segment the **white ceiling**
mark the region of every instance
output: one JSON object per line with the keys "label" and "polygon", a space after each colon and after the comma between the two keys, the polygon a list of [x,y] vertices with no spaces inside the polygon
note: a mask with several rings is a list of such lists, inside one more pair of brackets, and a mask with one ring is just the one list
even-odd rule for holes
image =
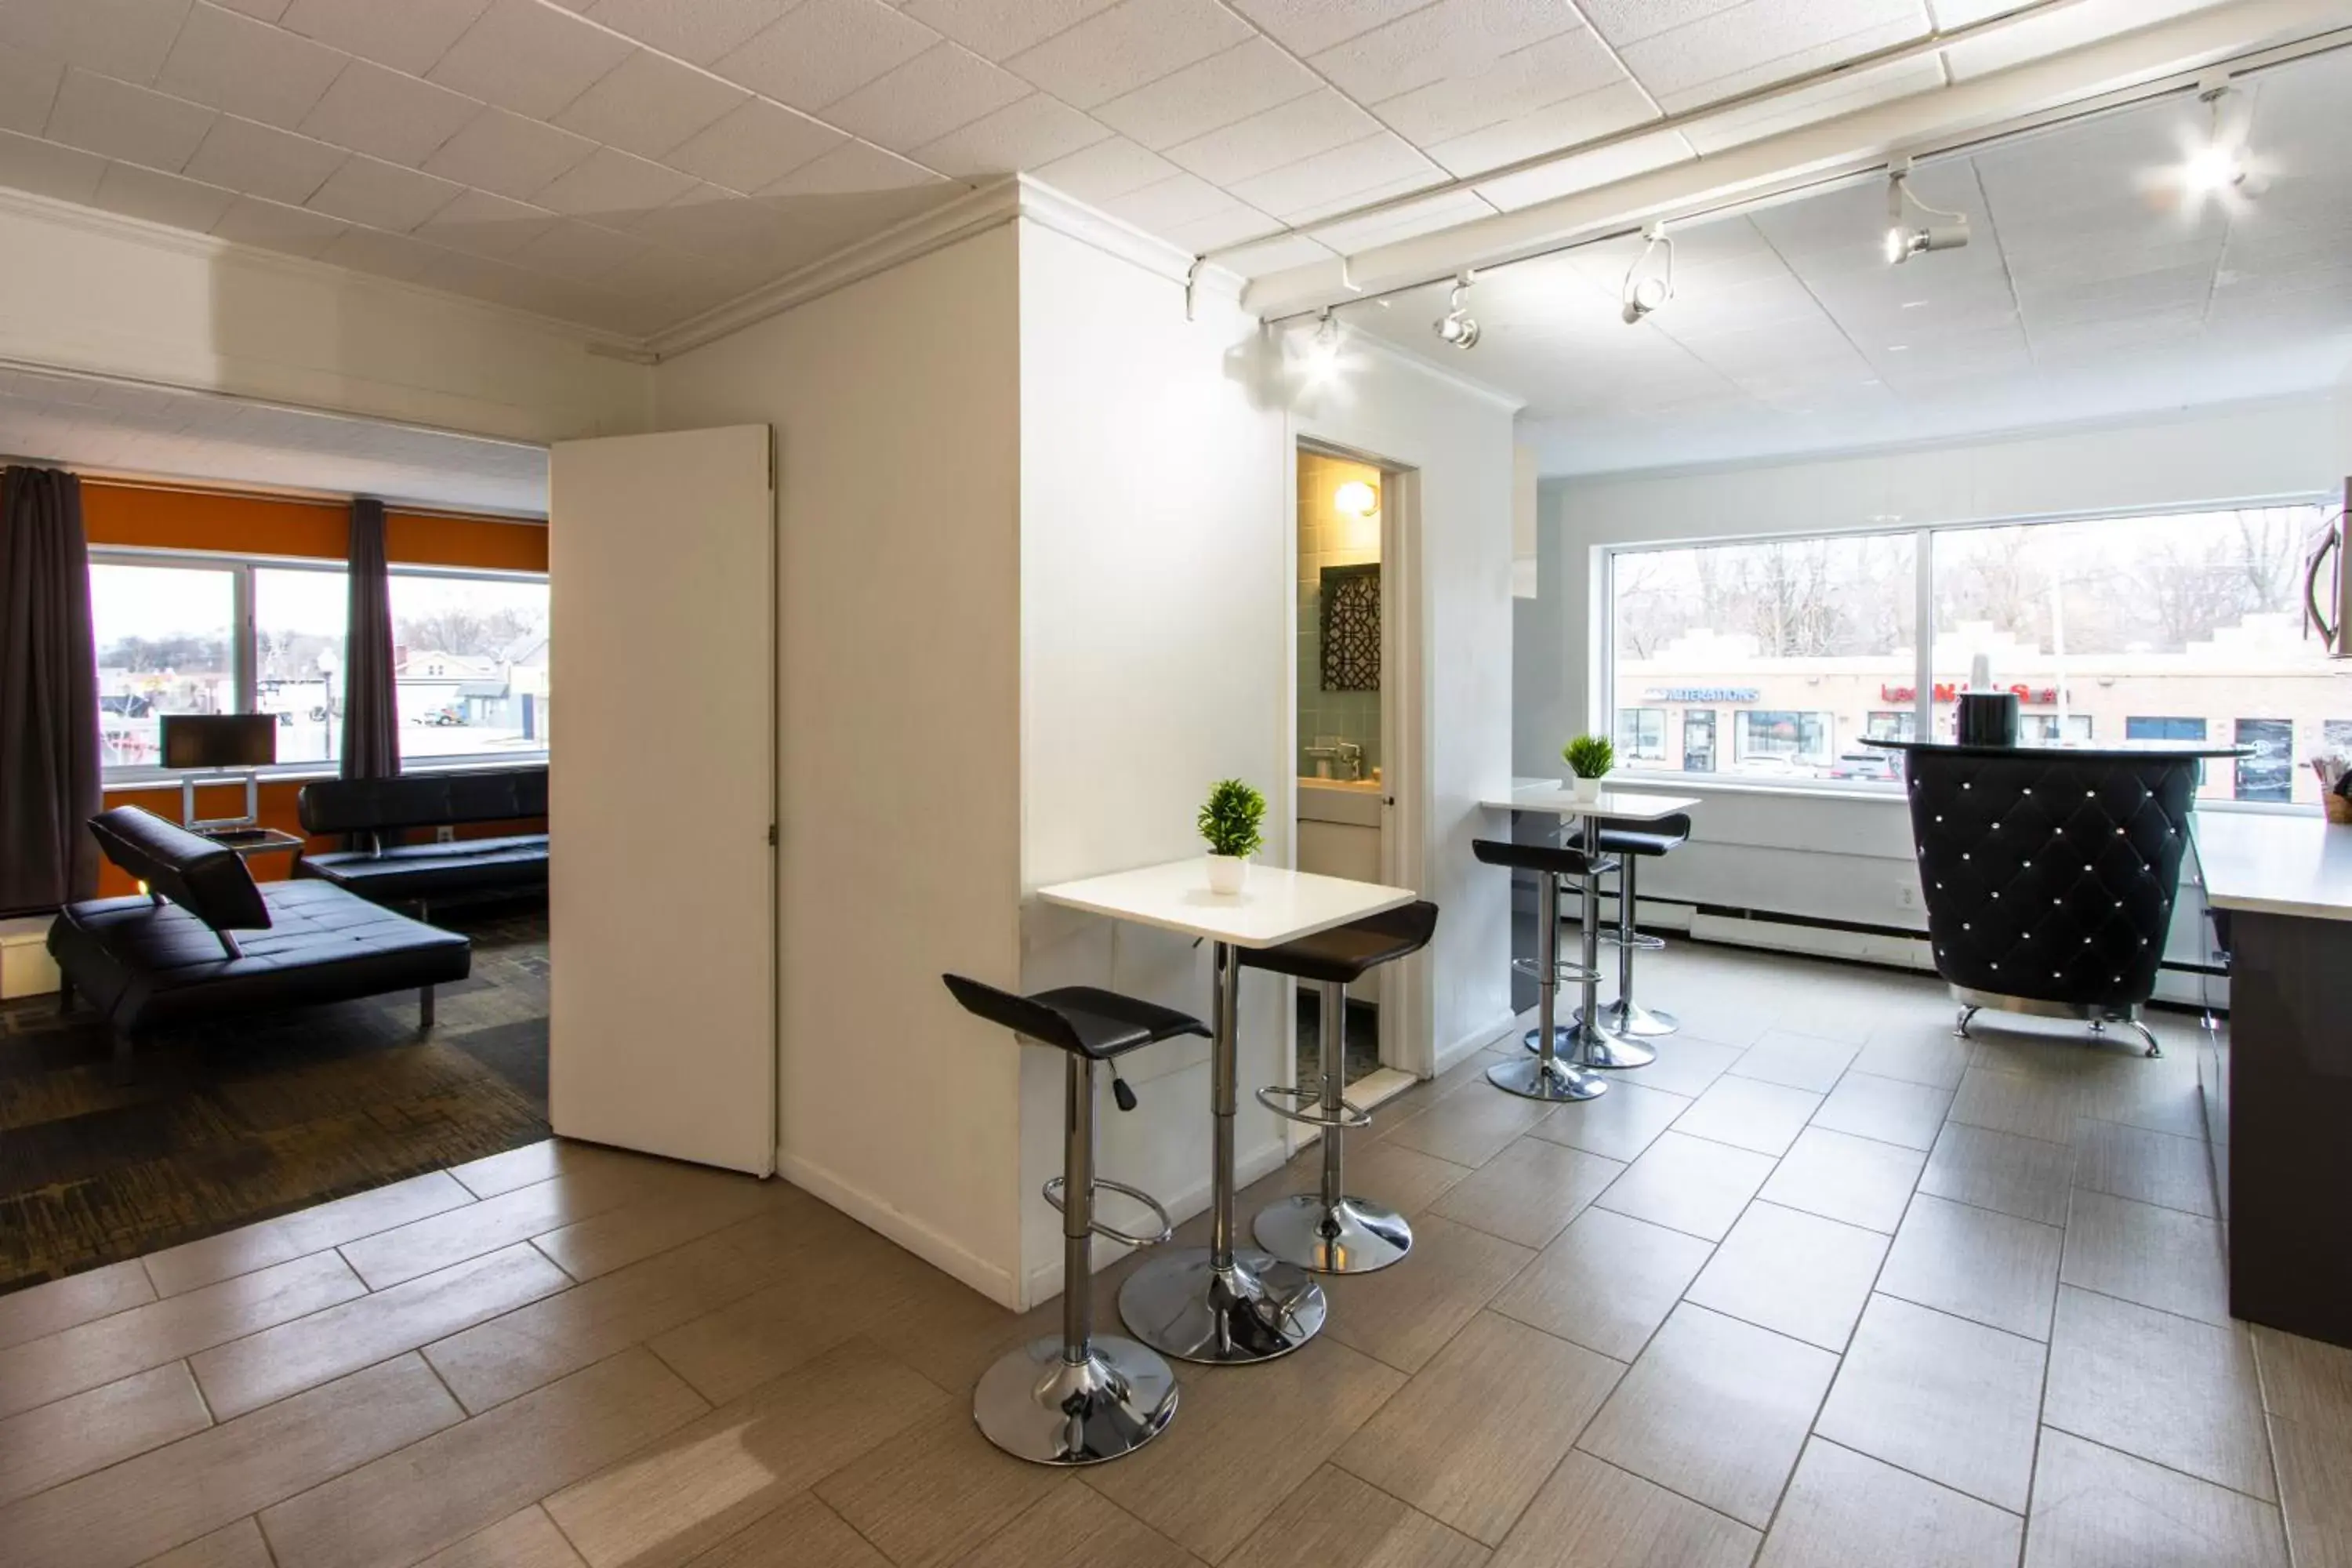
{"label": "white ceiling", "polygon": [[341,494],[357,494],[446,508],[544,515],[548,454],[541,447],[270,406],[195,393],[0,367],[0,453],[76,468]]}
{"label": "white ceiling", "polygon": [[2271,187],[2250,200],[2184,202],[2177,170],[2209,122],[2204,107],[2185,96],[2074,124],[1917,169],[1912,183],[1924,201],[1969,215],[1971,243],[1890,268],[1879,251],[1887,218],[1883,178],[1704,226],[1675,228],[1675,299],[1637,326],[1620,320],[1620,290],[1641,240],[1613,241],[1485,274],[1470,299],[1484,338],[1466,353],[1441,346],[1429,329],[1447,305],[1443,285],[1344,311],[1342,319],[1528,401],[1521,426],[1549,474],[1636,468],[1895,442],[2305,392],[2344,384],[2352,365],[2352,51],[2337,51],[2248,78],[2252,150]]}
{"label": "white ceiling", "polygon": [[[1522,159],[2009,10],[2011,0],[0,0],[0,184],[646,336],[733,299],[984,179],[1019,169],[1196,252]],[[1990,70],[2223,0],[2087,0],[2051,17],[1803,94],[1705,132],[1658,133],[1598,157],[1504,179],[1321,238],[1351,247],[1451,225]],[[1329,254],[1319,241],[1290,237],[1230,258],[1240,271],[1262,273]]]}

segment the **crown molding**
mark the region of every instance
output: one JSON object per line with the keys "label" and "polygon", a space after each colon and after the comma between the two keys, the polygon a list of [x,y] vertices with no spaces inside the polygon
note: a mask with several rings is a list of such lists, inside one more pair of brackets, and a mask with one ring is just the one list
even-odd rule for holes
{"label": "crown molding", "polygon": [[1020,190],[1021,216],[1163,279],[1196,289],[1238,306],[1245,282],[1241,276],[1068,195],[1032,176],[1015,175]]}

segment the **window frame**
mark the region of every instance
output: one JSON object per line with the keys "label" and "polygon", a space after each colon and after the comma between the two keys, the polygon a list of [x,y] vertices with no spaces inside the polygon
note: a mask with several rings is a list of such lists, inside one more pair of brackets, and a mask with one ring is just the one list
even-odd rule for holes
{"label": "window frame", "polygon": [[[1839,539],[1912,537],[1915,577],[1914,724],[1916,734],[1934,735],[1934,655],[1935,640],[1934,544],[1937,536],[1978,531],[2276,508],[2315,508],[2325,513],[2340,505],[2340,498],[2324,491],[2291,491],[2261,496],[1937,521],[1907,525],[1890,518],[1777,532],[1706,534],[1628,541],[1591,545],[1594,608],[1588,668],[1587,712],[1599,716],[1594,731],[1614,736],[1616,721],[1618,573],[1620,558],[1665,552]],[[1699,786],[1777,793],[1852,795],[1899,799],[1901,782],[1812,777],[1781,782],[1740,774],[1724,768],[1721,746],[1713,772],[1675,773],[1672,777]],[[2256,813],[2308,815],[2311,807],[2200,795],[2197,807]]]}
{"label": "window frame", "polygon": [[[89,565],[215,570],[229,574],[233,584],[231,652],[236,713],[257,711],[259,659],[254,579],[255,571],[299,570],[346,575],[349,566],[345,561],[312,556],[228,552],[154,546],[91,545],[88,552]],[[403,757],[403,774],[462,770],[499,763],[545,765],[550,758],[547,745],[532,749]],[[391,576],[550,584],[548,573],[394,562],[387,567]],[[102,766],[102,788],[124,788],[178,782],[190,774],[156,764]],[[282,762],[249,771],[261,779],[331,776],[339,771],[339,758]]]}

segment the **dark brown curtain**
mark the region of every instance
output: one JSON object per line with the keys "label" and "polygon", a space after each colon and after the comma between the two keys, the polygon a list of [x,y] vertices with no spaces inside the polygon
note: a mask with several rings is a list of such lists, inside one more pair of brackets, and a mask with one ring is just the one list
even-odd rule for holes
{"label": "dark brown curtain", "polygon": [[95,894],[99,870],[99,847],[84,824],[102,808],[97,684],[87,546],[78,478],[62,471],[18,467],[0,470],[0,914],[46,910]]}
{"label": "dark brown curtain", "polygon": [[341,772],[346,779],[391,777],[400,773],[400,761],[393,631],[385,549],[385,513],[382,500],[362,498],[352,504],[348,566],[348,604]]}

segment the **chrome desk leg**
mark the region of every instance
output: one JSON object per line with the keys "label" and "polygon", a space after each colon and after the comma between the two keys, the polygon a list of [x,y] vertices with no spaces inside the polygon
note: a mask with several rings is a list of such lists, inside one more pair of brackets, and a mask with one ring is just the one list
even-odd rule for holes
{"label": "chrome desk leg", "polygon": [[1127,1327],[1143,1342],[1179,1360],[1244,1364],[1273,1359],[1297,1349],[1320,1331],[1328,1307],[1321,1287],[1303,1270],[1256,1248],[1237,1249],[1234,1245],[1235,1185],[1234,1119],[1236,1110],[1238,952],[1234,946],[1221,942],[1213,944],[1215,1020],[1212,1063],[1213,1162],[1211,1247],[1175,1249],[1132,1272],[1120,1291],[1120,1311]]}
{"label": "chrome desk leg", "polygon": [[[1521,1097],[1549,1101],[1576,1101],[1592,1099],[1606,1091],[1606,1082],[1559,1054],[1569,1031],[1557,1025],[1559,954],[1558,948],[1559,879],[1555,872],[1539,875],[1537,946],[1538,1025],[1529,1044],[1538,1054],[1533,1058],[1502,1063],[1487,1070],[1487,1079],[1496,1087]],[[1594,933],[1589,925],[1586,931],[1588,963],[1592,960]]]}

